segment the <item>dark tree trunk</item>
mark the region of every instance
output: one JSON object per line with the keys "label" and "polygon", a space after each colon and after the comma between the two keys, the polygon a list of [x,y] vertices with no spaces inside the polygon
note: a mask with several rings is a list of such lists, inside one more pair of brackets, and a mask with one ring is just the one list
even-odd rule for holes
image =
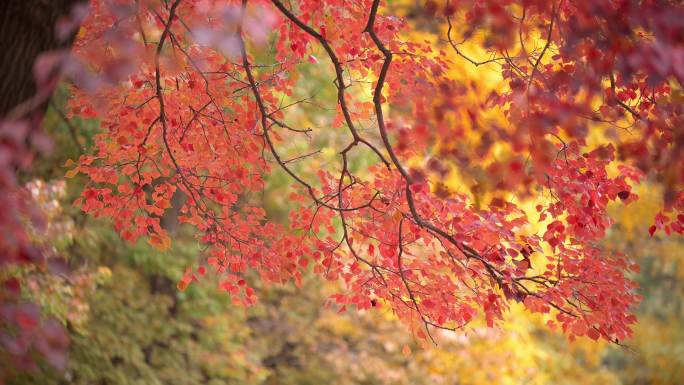
{"label": "dark tree trunk", "polygon": [[[33,66],[36,59],[41,53],[70,46],[73,39],[60,41],[55,32],[55,26],[60,17],[68,16],[73,6],[85,0],[0,0],[0,118],[6,117],[17,106],[33,97],[37,91],[33,76]],[[42,112],[46,103],[42,103],[32,110],[25,113]]]}

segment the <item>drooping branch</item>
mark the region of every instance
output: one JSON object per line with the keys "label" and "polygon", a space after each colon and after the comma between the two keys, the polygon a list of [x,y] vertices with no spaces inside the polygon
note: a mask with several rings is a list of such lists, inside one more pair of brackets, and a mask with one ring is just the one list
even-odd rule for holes
{"label": "drooping branch", "polygon": [[273,4],[290,20],[294,23],[301,29],[314,38],[319,42],[326,52],[332,63],[335,71],[336,77],[335,83],[338,91],[337,97],[339,106],[342,111],[345,121],[353,137],[354,143],[362,143],[370,148],[380,159],[389,168],[389,163],[378,149],[360,135],[355,127],[350,111],[347,104],[346,91],[347,86],[344,81],[343,72],[343,68],[334,50],[326,39],[319,33],[301,21],[278,0],[272,0]]}

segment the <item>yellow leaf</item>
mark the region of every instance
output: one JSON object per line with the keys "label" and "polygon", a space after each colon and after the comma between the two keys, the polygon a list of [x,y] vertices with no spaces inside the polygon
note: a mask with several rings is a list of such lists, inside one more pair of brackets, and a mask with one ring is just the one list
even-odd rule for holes
{"label": "yellow leaf", "polygon": [[148,241],[149,244],[157,249],[161,251],[167,251],[170,246],[170,238],[165,234],[162,234],[158,235],[152,235]]}
{"label": "yellow leaf", "polygon": [[404,214],[400,211],[398,210],[394,213],[393,217],[395,220],[396,221],[400,221],[402,219],[403,215]]}
{"label": "yellow leaf", "polygon": [[177,284],[177,286],[178,290],[182,292],[183,291],[187,288],[188,284],[187,282],[183,281],[179,281]]}
{"label": "yellow leaf", "polygon": [[79,172],[79,168],[75,168],[75,169],[70,170],[65,173],[65,177],[68,178],[72,178],[76,176]]}

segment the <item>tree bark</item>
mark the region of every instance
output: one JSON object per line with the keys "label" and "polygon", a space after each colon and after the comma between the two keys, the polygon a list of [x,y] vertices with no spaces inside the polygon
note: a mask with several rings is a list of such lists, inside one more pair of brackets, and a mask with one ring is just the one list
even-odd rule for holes
{"label": "tree bark", "polygon": [[[0,119],[7,117],[14,108],[33,97],[37,91],[33,73],[34,62],[41,53],[71,46],[73,38],[61,42],[56,33],[55,27],[58,20],[62,17],[68,16],[74,5],[84,2],[84,0],[2,0],[0,6]],[[28,111],[24,115],[44,112],[46,105],[47,100]]]}

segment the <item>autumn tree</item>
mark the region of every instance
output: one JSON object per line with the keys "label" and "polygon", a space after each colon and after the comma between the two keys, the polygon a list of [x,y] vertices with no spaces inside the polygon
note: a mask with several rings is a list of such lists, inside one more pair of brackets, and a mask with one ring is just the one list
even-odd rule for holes
{"label": "autumn tree", "polygon": [[[142,237],[163,250],[172,242],[162,220],[175,206],[179,221],[194,228],[204,251],[177,286],[181,289],[208,272],[222,276],[220,285],[237,304],[250,305],[257,301],[245,272],[252,271],[265,283],[300,282],[306,270],[345,284],[346,290],[330,297],[330,304],[345,309],[391,308],[420,339],[429,340],[433,329],[458,330],[480,315],[491,326],[503,319],[510,302],[522,302],[530,312],[549,313],[548,326],[559,326],[569,335],[620,342],[631,335],[632,306],[640,299],[626,273],[638,267],[623,256],[597,246],[613,221],[606,210],[609,202],[631,203],[639,198],[631,189],[646,176],[663,181],[663,209],[656,213],[650,232],[682,233],[684,224],[684,133],[681,128],[684,39],[684,11],[679,3],[663,1],[425,1],[401,14],[397,6],[376,0],[224,1],[93,1],[74,44],[74,56],[60,56],[61,69],[73,82],[68,117],[99,119],[101,131],[92,150],[70,165],[69,177],[81,173],[90,180],[76,204],[96,217],[110,218],[121,237],[132,242]],[[293,184],[287,225],[271,220],[258,198],[273,174],[285,173]],[[450,74],[453,63],[462,62],[499,75],[500,86],[476,103],[465,96],[478,88]],[[335,106],[321,106],[300,81],[301,70],[313,66],[329,73]],[[332,132],[348,138],[335,148],[337,162],[308,172]],[[313,107],[328,113],[323,123],[298,126],[293,118]],[[443,182],[453,176],[462,181],[459,191]],[[408,36],[418,28],[425,38],[417,42]]]}

